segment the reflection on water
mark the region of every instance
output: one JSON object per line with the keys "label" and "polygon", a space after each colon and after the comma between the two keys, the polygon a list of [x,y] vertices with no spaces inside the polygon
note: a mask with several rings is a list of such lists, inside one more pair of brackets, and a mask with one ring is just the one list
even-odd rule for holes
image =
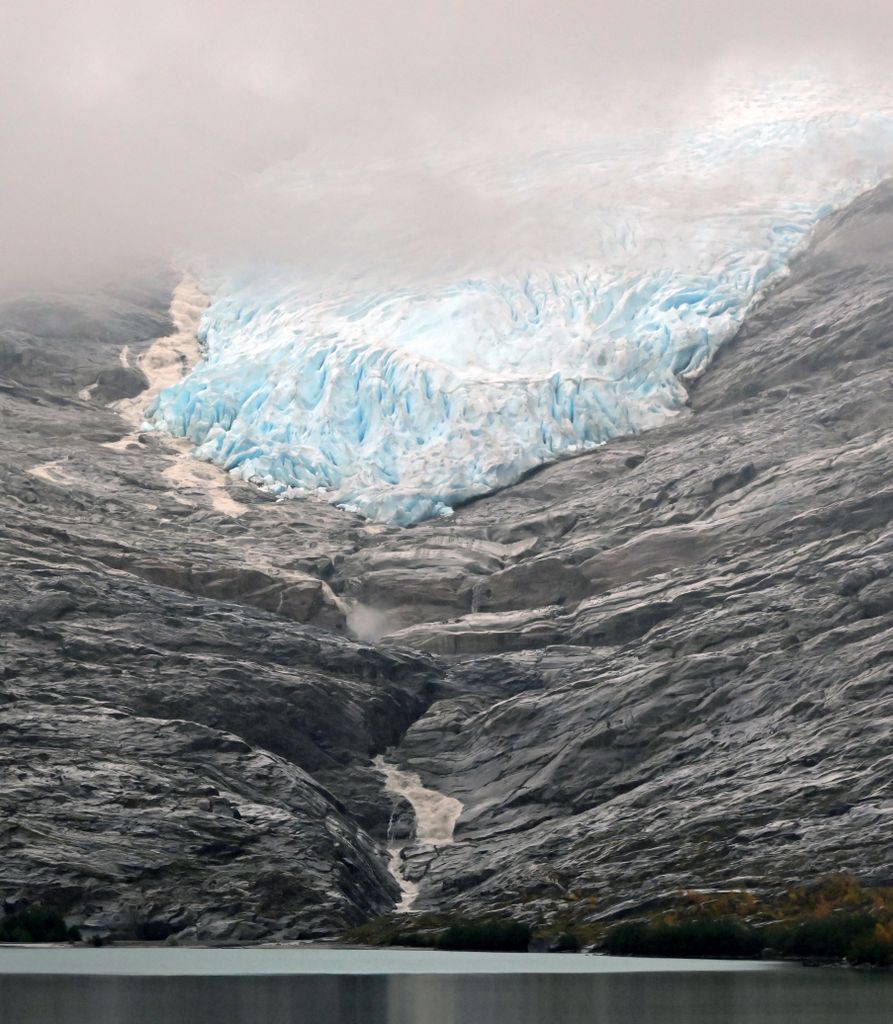
{"label": "reflection on water", "polygon": [[535,1024],[615,1024],[836,1024],[889,1024],[893,1018],[893,976],[865,975],[837,969],[805,969],[775,972],[542,975],[440,975],[139,977],[56,975],[0,976],[0,1021],[18,1024],[273,1024]]}

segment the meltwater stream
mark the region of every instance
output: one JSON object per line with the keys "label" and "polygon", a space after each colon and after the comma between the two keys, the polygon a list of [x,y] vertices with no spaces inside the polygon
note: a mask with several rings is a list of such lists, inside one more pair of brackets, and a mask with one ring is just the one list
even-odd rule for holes
{"label": "meltwater stream", "polygon": [[[380,754],[373,763],[383,776],[386,791],[392,795],[403,798],[409,802],[414,811],[416,824],[414,845],[437,847],[452,843],[454,830],[463,808],[460,801],[424,786],[418,774],[402,769],[386,761]],[[400,886],[402,895],[394,910],[399,913],[411,912],[419,892],[418,885],[405,875],[403,852],[410,843],[393,838],[389,827],[388,843],[389,861],[389,870]]]}

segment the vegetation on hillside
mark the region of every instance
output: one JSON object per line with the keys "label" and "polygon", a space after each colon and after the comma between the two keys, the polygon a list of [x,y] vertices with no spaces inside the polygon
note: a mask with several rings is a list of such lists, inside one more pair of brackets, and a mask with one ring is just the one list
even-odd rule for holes
{"label": "vegetation on hillside", "polygon": [[427,915],[410,921],[392,918],[379,918],[347,933],[349,939],[370,944],[432,948],[447,950],[526,952],[531,942],[532,929],[527,925],[506,917],[468,919]]}
{"label": "vegetation on hillside", "polygon": [[839,874],[812,885],[796,887],[774,901],[760,900],[748,891],[721,894],[685,893],[671,909],[646,921],[623,922],[606,931],[601,943],[608,952],[628,955],[750,957],[761,955],[814,960],[845,960],[854,964],[893,965],[893,889],[863,887],[851,875]]}
{"label": "vegetation on hillside", "polygon": [[22,911],[7,915],[0,920],[0,943],[54,943],[78,941],[80,937],[77,929],[67,927],[61,915],[53,909],[38,906],[34,906]]}
{"label": "vegetation on hillside", "polygon": [[519,950],[532,946],[555,951],[573,951],[587,945],[617,955],[677,957],[790,958],[812,961],[845,961],[859,965],[893,966],[893,888],[865,887],[849,874],[838,874],[809,885],[795,887],[774,898],[761,898],[748,891],[710,892],[688,891],[668,900],[663,910],[647,918],[608,923],[593,919],[598,902],[595,896],[571,892],[566,906],[545,925],[533,929],[506,916],[469,920],[453,915],[392,915],[371,921],[347,934],[348,940],[376,945],[395,945],[447,949],[480,949]]}

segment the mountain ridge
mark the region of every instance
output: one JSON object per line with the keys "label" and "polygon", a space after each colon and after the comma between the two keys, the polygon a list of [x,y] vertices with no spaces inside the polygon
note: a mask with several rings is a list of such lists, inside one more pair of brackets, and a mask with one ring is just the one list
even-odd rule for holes
{"label": "mountain ridge", "polygon": [[[168,280],[126,296],[5,306],[0,317],[0,538],[8,579],[0,608],[3,758],[0,894],[9,910],[33,900],[57,905],[89,935],[235,941],[331,935],[393,908],[401,892],[387,870],[387,833],[394,817],[412,834],[409,805],[394,806],[372,761],[378,754],[464,805],[451,846],[403,848],[404,871],[419,887],[416,909],[476,914],[500,908],[534,920],[615,913],[686,888],[752,887],[767,893],[833,870],[849,870],[867,884],[890,883],[890,690],[893,659],[893,401],[889,352],[893,333],[893,188],[888,183],[828,220],[786,280],[761,303],[691,391],[689,411],[664,426],[539,470],[513,486],[410,529],[374,525],[318,499],[282,502],[223,475],[218,481],[246,510],[236,517],[219,511],[200,482],[176,487],[164,472],[180,454],[154,434],[110,450],[126,429],[109,403],[142,387],[137,367],[121,373],[121,347],[138,356],[167,326]],[[325,586],[348,611],[342,616],[311,593]]]}

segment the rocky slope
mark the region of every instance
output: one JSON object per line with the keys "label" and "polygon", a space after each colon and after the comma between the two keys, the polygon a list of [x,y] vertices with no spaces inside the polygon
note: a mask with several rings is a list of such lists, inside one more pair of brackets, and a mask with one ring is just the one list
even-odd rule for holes
{"label": "rocky slope", "polygon": [[[684,888],[742,885],[771,888],[828,871],[848,869],[874,882],[893,879],[890,727],[893,708],[893,325],[893,192],[883,188],[825,226],[812,250],[694,389],[690,412],[668,428],[606,446],[596,454],[557,465],[462,512],[444,539],[462,536],[516,549],[477,577],[468,561],[465,591],[438,622],[417,622],[397,606],[390,640],[458,657],[453,698],[433,705],[399,745],[399,760],[465,804],[453,847],[435,857],[421,887],[428,906],[469,908],[506,902],[543,916],[592,896],[606,911]],[[364,586],[399,548],[382,541],[352,560]],[[480,678],[525,680],[502,700],[477,685]]]}
{"label": "rocky slope", "polygon": [[118,934],[223,938],[325,934],[391,908],[400,896],[384,850],[393,804],[371,762],[380,753],[464,805],[452,845],[404,847],[405,872],[420,887],[415,907],[472,911],[505,906],[541,919],[557,913],[610,914],[680,889],[745,884],[769,890],[831,870],[850,869],[869,881],[891,882],[893,663],[893,190],[885,186],[826,224],[785,285],[770,296],[693,390],[690,409],[666,427],[549,467],[442,520],[403,530],[379,527],[314,500],[281,503],[184,457],[157,437],[133,436],[111,403],[147,386],[137,358],[166,331],[170,281],[126,295],[7,304],[0,313],[0,543],[6,570],[0,609],[0,724],[3,754],[0,892],[10,907],[31,898],[61,904],[75,921]]}

